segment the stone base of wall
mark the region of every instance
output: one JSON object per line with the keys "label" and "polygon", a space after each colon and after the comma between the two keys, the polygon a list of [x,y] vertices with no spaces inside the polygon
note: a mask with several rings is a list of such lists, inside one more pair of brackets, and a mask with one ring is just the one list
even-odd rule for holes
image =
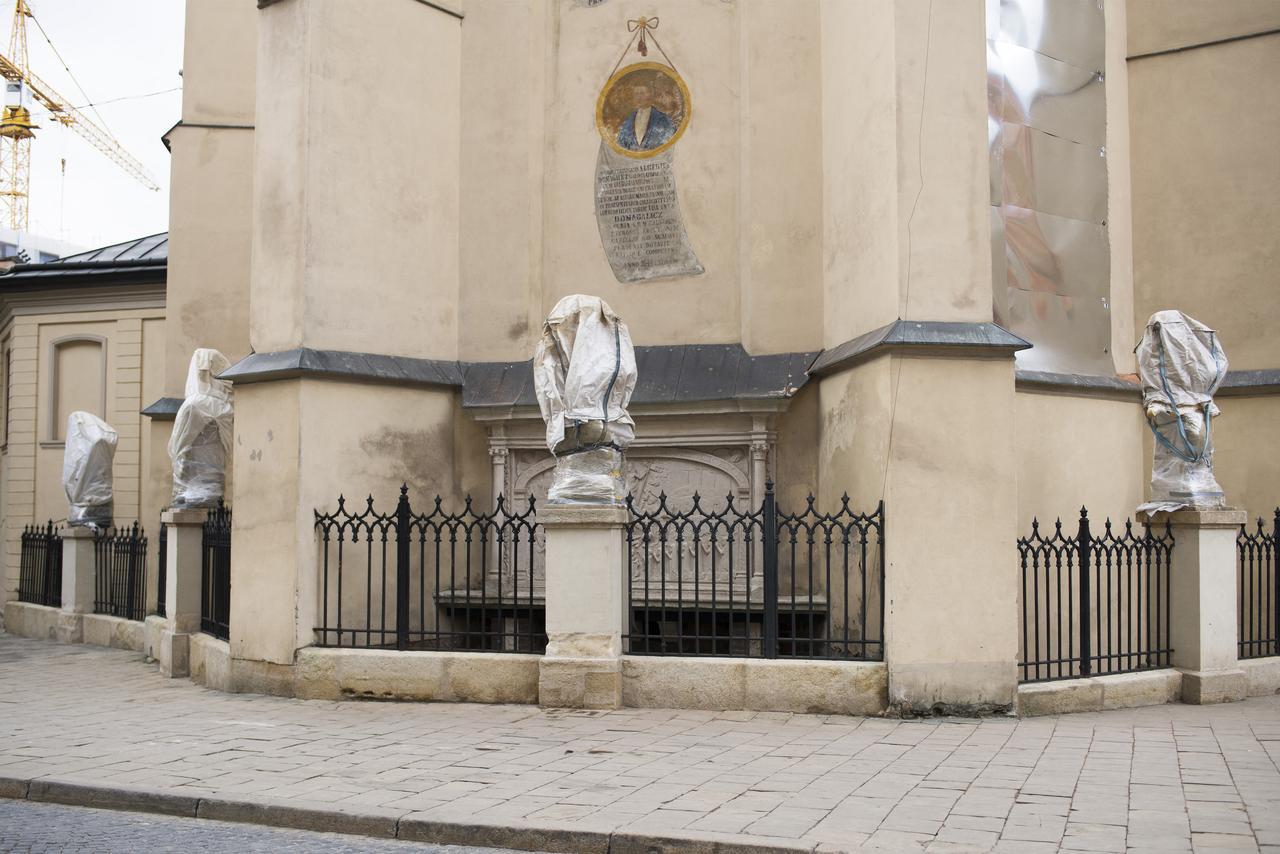
{"label": "stone base of wall", "polygon": [[1246,675],[1248,686],[1248,696],[1266,696],[1280,693],[1280,657],[1268,657],[1239,661],[1239,667]]}
{"label": "stone base of wall", "polygon": [[82,643],[141,652],[146,651],[146,630],[143,622],[96,614],[84,614]]}
{"label": "stone base of wall", "polygon": [[1023,716],[1033,716],[1130,708],[1176,702],[1181,698],[1183,674],[1174,668],[1137,673],[1121,674],[1020,685],[1018,689],[1017,706],[1018,713]]}
{"label": "stone base of wall", "polygon": [[793,661],[652,656],[624,656],[621,683],[624,707],[770,711],[829,714],[876,715],[887,708],[888,688],[887,668],[880,662]]}
{"label": "stone base of wall", "polygon": [[321,699],[351,698],[533,704],[538,703],[539,663],[542,656],[499,653],[434,652],[306,648],[297,653],[294,677],[294,695],[300,698]]}
{"label": "stone base of wall", "polygon": [[82,643],[141,652],[147,652],[147,631],[144,623],[105,615],[93,614],[68,614],[58,608],[10,600],[4,606],[5,630],[12,635],[64,642]]}
{"label": "stone base of wall", "polygon": [[4,611],[5,632],[18,636],[56,641],[59,621],[60,609],[56,608],[17,601],[5,602]]}
{"label": "stone base of wall", "polygon": [[196,683],[211,689],[226,692],[233,692],[232,665],[229,643],[204,633],[197,633],[189,636],[189,656],[190,678]]}

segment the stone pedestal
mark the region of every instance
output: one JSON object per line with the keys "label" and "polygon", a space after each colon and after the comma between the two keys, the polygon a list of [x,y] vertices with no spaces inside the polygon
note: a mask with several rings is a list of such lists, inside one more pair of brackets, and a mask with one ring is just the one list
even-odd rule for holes
{"label": "stone pedestal", "polygon": [[1150,514],[1152,529],[1162,528],[1168,520],[1172,525],[1174,541],[1170,571],[1170,622],[1171,664],[1183,672],[1182,702],[1197,704],[1228,702],[1243,699],[1248,693],[1247,677],[1238,662],[1237,607],[1237,535],[1247,516],[1243,510],[1223,509],[1219,510],[1190,510]]}
{"label": "stone pedestal", "polygon": [[95,530],[87,527],[69,527],[62,532],[63,563],[62,570],[62,604],[56,631],[57,639],[63,643],[83,643],[83,614],[93,613],[96,587],[95,555],[94,550]]}
{"label": "stone pedestal", "polygon": [[190,634],[200,631],[202,595],[202,540],[207,511],[202,509],[165,510],[161,518],[168,527],[166,565],[166,615],[156,655],[162,675],[172,677],[186,677],[190,671]]}
{"label": "stone pedestal", "polygon": [[624,566],[624,528],[627,516],[626,508],[614,506],[548,506],[540,508],[537,516],[546,536],[546,625],[549,643],[539,666],[539,701],[543,706],[597,709],[612,709],[621,707],[621,674],[622,634],[625,623]]}

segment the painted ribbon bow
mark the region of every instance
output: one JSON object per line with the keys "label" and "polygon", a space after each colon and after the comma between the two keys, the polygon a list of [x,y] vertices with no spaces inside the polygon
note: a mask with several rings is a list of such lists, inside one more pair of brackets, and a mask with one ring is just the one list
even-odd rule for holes
{"label": "painted ribbon bow", "polygon": [[638,53],[643,56],[648,56],[648,51],[646,37],[646,30],[655,29],[659,26],[659,17],[654,17],[650,18],[646,17],[641,17],[627,22],[628,32],[634,32],[639,31],[639,38],[637,48]]}

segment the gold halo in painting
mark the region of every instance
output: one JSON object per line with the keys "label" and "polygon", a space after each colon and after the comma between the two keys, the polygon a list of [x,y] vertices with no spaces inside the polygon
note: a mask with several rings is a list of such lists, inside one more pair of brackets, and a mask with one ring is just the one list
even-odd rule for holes
{"label": "gold halo in painting", "polygon": [[641,159],[654,156],[670,148],[681,137],[688,125],[691,112],[691,102],[688,87],[672,66],[654,62],[641,62],[624,67],[613,74],[601,90],[596,104],[596,124],[603,140],[617,153],[628,157]]}

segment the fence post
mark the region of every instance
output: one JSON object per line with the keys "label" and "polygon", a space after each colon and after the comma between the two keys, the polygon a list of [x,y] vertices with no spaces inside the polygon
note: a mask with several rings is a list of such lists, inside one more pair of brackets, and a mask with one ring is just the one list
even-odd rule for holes
{"label": "fence post", "polygon": [[1080,676],[1086,677],[1091,675],[1091,621],[1090,617],[1091,587],[1091,570],[1092,539],[1086,508],[1082,507],[1077,538],[1080,600],[1079,606],[1080,658]]}
{"label": "fence post", "polygon": [[[1271,632],[1274,648],[1271,653],[1280,656],[1280,506],[1274,512],[1269,563],[1273,590],[1272,597],[1274,612]],[[1260,559],[1265,556],[1266,543],[1263,543],[1263,553]]]}
{"label": "fence post", "polygon": [[778,527],[776,498],[772,481],[767,481],[762,510],[763,568],[763,601],[762,652],[764,657],[772,659],[778,657],[778,599],[779,591],[778,568]]}
{"label": "fence post", "polygon": [[408,649],[409,629],[410,544],[410,528],[411,512],[407,492],[407,484],[402,484],[399,500],[396,511],[396,538],[397,552],[396,575],[396,646],[399,651]]}

